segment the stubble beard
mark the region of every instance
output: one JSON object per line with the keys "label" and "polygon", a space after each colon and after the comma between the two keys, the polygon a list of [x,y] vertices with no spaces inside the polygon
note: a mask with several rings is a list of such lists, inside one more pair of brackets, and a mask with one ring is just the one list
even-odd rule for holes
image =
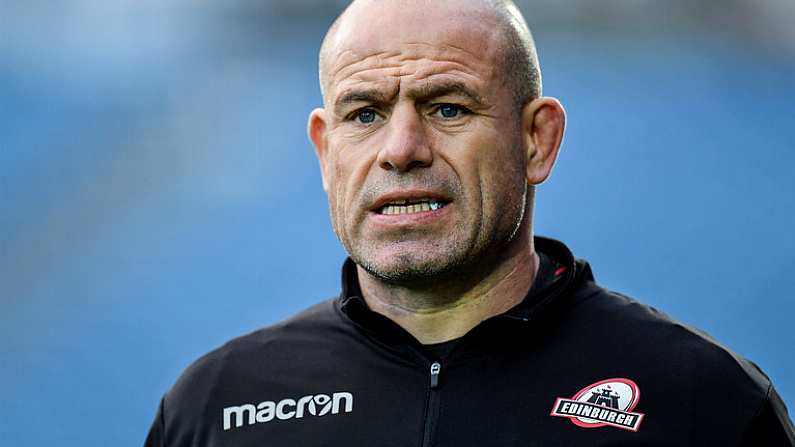
{"label": "stubble beard", "polygon": [[470,254],[473,250],[475,243],[457,240],[453,240],[443,249],[434,247],[419,253],[417,249],[409,251],[395,253],[388,262],[376,262],[373,255],[360,251],[368,252],[379,249],[373,247],[359,251],[349,251],[352,259],[368,273],[375,278],[388,285],[413,288],[428,285],[433,282],[443,282],[461,273],[471,262]]}
{"label": "stubble beard", "polygon": [[[395,251],[387,245],[401,243],[399,236],[390,241],[379,242],[362,240],[362,237],[343,238],[344,219],[340,221],[331,220],[343,227],[335,227],[335,233],[352,260],[370,275],[386,285],[411,289],[440,288],[453,284],[466,288],[465,283],[475,284],[488,275],[506,255],[520,231],[531,231],[530,226],[523,228],[523,222],[531,216],[526,207],[532,206],[532,200],[528,201],[528,185],[525,178],[523,155],[506,164],[513,168],[504,173],[503,187],[496,190],[510,191],[505,197],[482,197],[480,202],[489,201],[508,205],[492,210],[491,225],[485,219],[483,205],[475,219],[465,219],[466,232],[452,231],[441,236],[437,244],[429,240],[427,249],[414,248],[403,252],[399,251],[386,260],[378,253],[383,250]],[[444,183],[442,189],[454,197],[465,197],[458,183]],[[440,185],[429,182],[428,190]],[[520,147],[520,141],[514,141],[511,147]]]}
{"label": "stubble beard", "polygon": [[389,261],[378,261],[378,250],[386,249],[375,243],[348,243],[340,239],[352,260],[374,278],[387,285],[412,289],[419,288],[440,287],[447,283],[477,282],[489,272],[505,254],[508,247],[514,240],[522,227],[527,205],[527,185],[519,197],[515,198],[503,216],[513,216],[502,220],[489,232],[482,227],[482,216],[475,222],[471,222],[470,237],[447,239],[441,244],[432,244],[426,251],[416,248],[392,255]]}

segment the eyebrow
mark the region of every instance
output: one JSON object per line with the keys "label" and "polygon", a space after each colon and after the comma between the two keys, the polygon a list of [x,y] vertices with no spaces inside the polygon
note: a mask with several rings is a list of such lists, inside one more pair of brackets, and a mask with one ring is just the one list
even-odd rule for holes
{"label": "eyebrow", "polygon": [[335,100],[334,107],[336,111],[343,107],[354,103],[363,102],[376,104],[380,103],[384,103],[388,101],[387,97],[385,96],[383,92],[377,89],[368,89],[364,90],[352,90],[345,93]]}
{"label": "eyebrow", "polygon": [[[409,91],[408,96],[420,102],[426,102],[439,97],[455,95],[463,96],[472,102],[476,107],[485,105],[483,98],[467,85],[463,83],[455,81],[441,82],[427,83]],[[352,90],[345,93],[335,100],[334,107],[336,111],[348,105],[361,102],[373,104],[383,104],[389,102],[390,99],[381,90],[375,89],[366,89],[362,90]]]}
{"label": "eyebrow", "polygon": [[462,96],[467,98],[477,106],[483,106],[484,102],[483,98],[467,85],[457,81],[442,82],[428,83],[417,88],[409,92],[408,95],[416,100],[423,102],[436,98],[446,96]]}

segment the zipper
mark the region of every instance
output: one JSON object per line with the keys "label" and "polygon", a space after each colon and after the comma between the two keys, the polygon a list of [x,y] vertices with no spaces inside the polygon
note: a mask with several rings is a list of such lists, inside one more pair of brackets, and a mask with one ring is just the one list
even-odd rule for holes
{"label": "zipper", "polygon": [[437,388],[439,383],[439,376],[441,369],[441,364],[437,361],[438,362],[433,362],[430,368],[430,388],[433,389]]}
{"label": "zipper", "polygon": [[440,401],[438,388],[439,386],[439,379],[442,366],[439,361],[434,361],[430,366],[428,401],[427,400],[426,414],[423,437],[421,447],[430,447],[432,442],[433,435],[435,431],[439,412],[439,405]]}

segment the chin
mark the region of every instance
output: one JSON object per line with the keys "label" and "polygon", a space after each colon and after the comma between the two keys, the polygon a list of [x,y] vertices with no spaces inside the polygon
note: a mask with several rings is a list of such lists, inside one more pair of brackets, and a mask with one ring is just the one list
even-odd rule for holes
{"label": "chin", "polygon": [[355,262],[371,275],[387,283],[398,285],[405,285],[426,283],[430,281],[437,281],[443,278],[457,273],[464,267],[466,256],[456,255],[451,253],[433,254],[427,252],[419,253],[405,252],[388,254],[362,259],[352,256]]}

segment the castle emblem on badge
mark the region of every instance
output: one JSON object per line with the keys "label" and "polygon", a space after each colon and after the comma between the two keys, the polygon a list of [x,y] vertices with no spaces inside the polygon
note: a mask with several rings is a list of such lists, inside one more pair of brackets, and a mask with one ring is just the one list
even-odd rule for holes
{"label": "castle emblem on badge", "polygon": [[557,398],[550,415],[568,418],[576,425],[585,428],[596,428],[606,426],[610,426],[636,432],[640,425],[645,415],[641,413],[632,412],[639,400],[640,393],[638,386],[631,380],[623,378],[613,378],[600,381],[583,388],[571,398]]}

